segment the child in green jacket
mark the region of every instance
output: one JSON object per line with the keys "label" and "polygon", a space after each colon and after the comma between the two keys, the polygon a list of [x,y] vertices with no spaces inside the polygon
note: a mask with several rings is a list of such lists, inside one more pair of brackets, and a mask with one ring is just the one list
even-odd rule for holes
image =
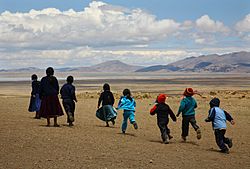
{"label": "child in green jacket", "polygon": [[197,104],[196,100],[192,97],[195,93],[192,88],[186,88],[183,94],[184,96],[184,97],[181,101],[179,109],[177,115],[176,114],[177,118],[182,112],[182,137],[183,141],[186,141],[186,137],[188,136],[189,130],[189,123],[191,123],[192,127],[193,127],[197,134],[197,139],[201,139],[201,131],[199,127],[196,123],[195,116],[195,108],[197,108]]}

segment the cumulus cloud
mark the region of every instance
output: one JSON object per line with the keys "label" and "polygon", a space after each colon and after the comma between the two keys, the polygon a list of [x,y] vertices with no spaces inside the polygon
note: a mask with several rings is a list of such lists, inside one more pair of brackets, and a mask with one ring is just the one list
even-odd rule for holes
{"label": "cumulus cloud", "polygon": [[250,14],[246,15],[244,19],[236,23],[235,29],[240,32],[250,32]]}
{"label": "cumulus cloud", "polygon": [[[116,59],[132,64],[139,65],[167,64],[189,56],[196,56],[201,53],[202,49],[210,45],[213,47],[218,45],[220,41],[230,35],[231,31],[223,22],[214,20],[207,15],[203,15],[195,21],[189,20],[180,23],[172,19],[159,19],[154,15],[147,12],[141,9],[128,9],[120,6],[116,6],[99,1],[92,1],[89,6],[80,11],[69,10],[63,11],[53,8],[49,8],[41,10],[31,10],[25,13],[13,13],[6,11],[0,14],[0,66],[5,68],[12,67],[18,67],[37,66],[41,67],[52,66],[56,67],[63,66],[87,66],[109,60]],[[240,35],[250,39],[249,32],[249,22],[250,14],[236,24],[235,29]],[[193,52],[186,48],[191,47],[200,51]],[[170,50],[163,49],[165,45]],[[157,49],[157,45],[161,46],[161,49]]]}
{"label": "cumulus cloud", "polygon": [[196,26],[199,31],[210,33],[216,33],[218,32],[223,33],[227,33],[231,30],[229,28],[225,26],[222,22],[218,21],[215,21],[211,19],[208,15],[205,15],[196,20]]}
{"label": "cumulus cloud", "polygon": [[27,13],[11,13],[7,11],[0,15],[0,47],[4,48],[10,45],[17,48],[57,49],[62,48],[62,49],[80,46],[90,46],[94,47],[105,46],[142,45],[165,38],[178,30],[179,23],[169,19],[157,20],[155,16],[147,13],[139,9],[129,10],[119,7],[114,6],[101,2],[92,1],[83,11],[77,12],[73,10],[61,11],[57,9],[51,8],[44,9],[40,11],[31,10]]}
{"label": "cumulus cloud", "polygon": [[235,28],[235,29],[238,33],[239,37],[243,39],[243,40],[250,41],[250,14],[246,15],[244,19],[236,23]]}

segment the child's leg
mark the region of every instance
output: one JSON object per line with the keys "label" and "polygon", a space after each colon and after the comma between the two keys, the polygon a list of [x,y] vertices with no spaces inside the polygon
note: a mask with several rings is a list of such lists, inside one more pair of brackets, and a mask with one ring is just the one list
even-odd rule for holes
{"label": "child's leg", "polygon": [[169,139],[172,139],[173,137],[170,133],[170,129],[168,127],[166,123],[166,129],[167,135]]}
{"label": "child's leg", "polygon": [[47,117],[47,126],[50,126],[50,119],[51,118]]}
{"label": "child's leg", "polygon": [[54,127],[59,127],[58,123],[57,122],[57,117],[54,117]]}
{"label": "child's leg", "polygon": [[192,126],[197,133],[197,139],[201,139],[201,131],[198,125],[197,124],[196,119],[195,121],[195,116],[191,117],[190,118],[190,122]]}
{"label": "child's leg", "polygon": [[224,138],[225,132],[227,130],[223,130],[215,129],[215,131],[214,132],[217,145],[218,145],[222,152],[228,152],[228,149],[224,142]]}
{"label": "child's leg", "polygon": [[167,129],[166,124],[163,122],[158,122],[158,126],[160,130],[161,134],[161,137],[164,143],[166,140],[168,143]]}
{"label": "child's leg", "polygon": [[127,126],[127,121],[129,117],[129,113],[126,111],[124,111],[123,116],[122,130],[123,133],[125,133]]}
{"label": "child's leg", "polygon": [[[228,137],[223,136],[223,140],[225,144],[227,144],[230,149],[233,145],[232,139],[230,138],[226,138]],[[226,134],[226,129],[225,132]],[[225,135],[225,134],[224,133],[224,135]]]}
{"label": "child's leg", "polygon": [[183,139],[187,137],[189,132],[189,121],[188,117],[186,117],[184,116],[182,120],[182,135]]}
{"label": "child's leg", "polygon": [[138,129],[138,126],[135,120],[135,113],[132,111],[130,111],[129,114],[129,119],[131,124],[133,124],[134,128],[137,129]]}

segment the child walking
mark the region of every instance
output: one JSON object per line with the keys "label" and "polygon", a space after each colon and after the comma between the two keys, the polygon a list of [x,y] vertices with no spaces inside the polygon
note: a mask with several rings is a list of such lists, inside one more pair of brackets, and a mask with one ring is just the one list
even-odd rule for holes
{"label": "child walking", "polygon": [[[106,82],[103,86],[103,91],[100,96],[99,98],[97,107],[98,109],[96,113],[96,116],[100,119],[106,122],[106,127],[109,127],[109,123],[107,122],[111,121],[114,126],[115,122],[115,121],[117,114],[113,107],[113,105],[115,101],[113,94],[110,90],[110,85],[107,83]],[[99,108],[101,104],[102,102],[102,106],[103,107]]]}
{"label": "child walking", "polygon": [[67,123],[69,123],[69,126],[73,126],[74,118],[75,106],[75,102],[77,102],[77,99],[75,93],[75,86],[73,85],[72,84],[74,80],[73,76],[68,76],[66,82],[67,80],[67,83],[63,85],[60,91],[61,97],[63,100],[63,106],[65,111],[67,115]]}
{"label": "child walking", "polygon": [[212,126],[214,130],[215,139],[217,144],[221,150],[220,151],[220,152],[229,154],[229,149],[227,148],[231,148],[233,146],[232,139],[230,138],[225,137],[226,129],[227,128],[226,124],[226,120],[228,120],[233,126],[235,123],[233,119],[230,114],[223,110],[219,107],[220,103],[220,100],[217,98],[213,98],[210,102],[210,107],[209,114],[207,119],[204,120],[207,122],[212,122]]}
{"label": "child walking", "polygon": [[189,132],[189,123],[191,123],[192,127],[193,127],[197,134],[197,139],[201,139],[201,131],[199,127],[196,122],[195,115],[195,108],[197,108],[197,104],[196,100],[192,97],[195,93],[192,88],[186,88],[183,94],[184,96],[184,97],[181,101],[177,115],[176,114],[177,118],[182,112],[182,134],[181,134],[183,141],[186,141],[186,137],[188,136]]}
{"label": "child walking", "polygon": [[129,118],[131,124],[133,124],[134,128],[137,129],[138,129],[138,126],[135,120],[135,111],[136,103],[134,99],[131,95],[131,93],[129,89],[124,89],[123,91],[123,95],[120,99],[118,105],[118,109],[123,109],[124,111],[123,115],[122,132],[123,133],[125,134],[127,127],[127,122]]}
{"label": "child walking", "polygon": [[164,94],[160,94],[157,98],[156,103],[152,109],[150,110],[150,114],[153,115],[157,114],[157,123],[160,130],[163,143],[168,144],[170,139],[173,138],[170,134],[170,129],[168,128],[169,118],[169,114],[171,118],[175,123],[176,121],[176,117],[171,109],[168,104],[165,103],[166,99],[166,95]]}
{"label": "child walking", "polygon": [[36,111],[36,113],[34,118],[36,119],[40,119],[40,111],[41,101],[39,97],[40,87],[40,81],[37,80],[38,78],[36,74],[34,74],[31,76],[32,84],[32,90],[31,95],[30,102],[28,110],[29,112],[33,112]]}

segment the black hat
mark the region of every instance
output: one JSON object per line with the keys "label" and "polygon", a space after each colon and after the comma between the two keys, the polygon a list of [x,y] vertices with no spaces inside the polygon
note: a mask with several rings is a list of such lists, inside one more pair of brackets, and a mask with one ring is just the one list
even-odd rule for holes
{"label": "black hat", "polygon": [[217,106],[215,107],[219,107],[220,103],[220,100],[218,98],[214,98],[209,102],[211,103],[209,103],[211,108]]}

